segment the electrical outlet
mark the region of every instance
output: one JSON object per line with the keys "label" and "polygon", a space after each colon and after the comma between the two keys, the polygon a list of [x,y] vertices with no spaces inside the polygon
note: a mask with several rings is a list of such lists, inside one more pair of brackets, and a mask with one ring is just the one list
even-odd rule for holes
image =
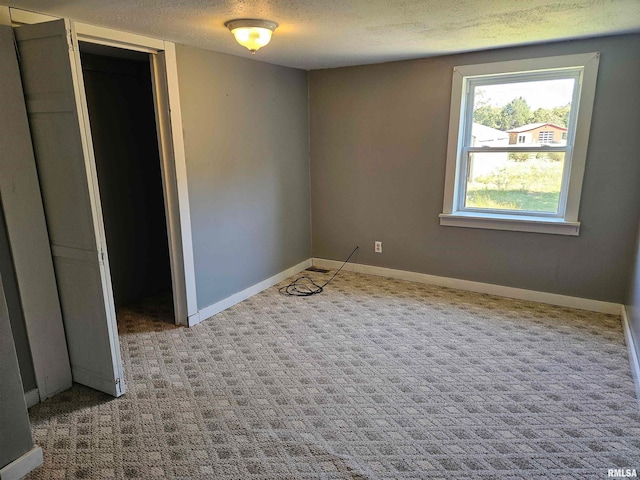
{"label": "electrical outlet", "polygon": [[382,253],[382,242],[380,241],[375,241],[374,246],[374,252],[377,253]]}

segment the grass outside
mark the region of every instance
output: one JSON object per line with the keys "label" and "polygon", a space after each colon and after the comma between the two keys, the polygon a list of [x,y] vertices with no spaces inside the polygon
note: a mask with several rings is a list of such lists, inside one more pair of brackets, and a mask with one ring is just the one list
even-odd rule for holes
{"label": "grass outside", "polygon": [[499,167],[493,169],[490,173],[476,177],[467,186],[466,207],[511,210],[518,210],[555,213],[558,208],[561,186],[561,182],[564,162],[547,158],[536,158],[532,156],[525,161],[507,160]]}
{"label": "grass outside", "polygon": [[531,211],[540,212],[549,212],[554,213],[557,211],[559,196],[559,192],[532,192],[525,190],[483,190],[467,191],[467,207],[499,209]]}

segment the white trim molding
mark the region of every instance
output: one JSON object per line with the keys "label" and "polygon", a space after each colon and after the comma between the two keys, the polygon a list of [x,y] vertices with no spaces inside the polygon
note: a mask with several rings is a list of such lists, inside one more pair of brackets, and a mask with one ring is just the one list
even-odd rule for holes
{"label": "white trim molding", "polygon": [[108,28],[91,25],[78,22],[74,22],[77,36],[79,41],[85,41],[98,44],[153,54],[163,50],[165,41],[132,33],[119,31]]}
{"label": "white trim molding", "polygon": [[17,480],[21,479],[43,463],[43,452],[41,447],[34,446],[32,449],[0,470],[0,480]]}
{"label": "white trim molding", "polygon": [[171,139],[173,150],[173,161],[175,168],[175,178],[174,176],[176,198],[175,207],[179,215],[182,255],[182,263],[184,271],[184,279],[186,294],[187,323],[190,323],[190,319],[198,310],[195,269],[189,196],[188,191],[188,182],[180,100],[176,51],[174,43],[165,42],[164,61],[166,70],[167,98],[169,106],[169,124],[171,128]]}
{"label": "white trim molding", "polygon": [[626,306],[622,305],[621,310],[622,322],[624,334],[629,356],[630,364],[636,392],[636,398],[640,408],[640,360],[638,357],[638,350],[634,340],[630,324],[629,317],[626,310]]}
{"label": "white trim molding", "polygon": [[511,216],[503,215],[500,217],[493,216],[481,213],[460,212],[453,214],[440,213],[440,225],[449,226],[486,229],[518,231],[579,236],[580,222],[569,222],[558,219],[549,218],[544,220],[522,216]]}
{"label": "white trim molding", "polygon": [[273,286],[290,277],[299,273],[312,265],[312,259],[308,259],[300,263],[263,281],[200,310],[197,315],[189,318],[189,326],[195,325],[237,304],[264,290]]}
{"label": "white trim molding", "polygon": [[[426,274],[361,264],[346,263],[343,270],[403,280],[440,286],[450,288],[511,298],[536,302],[609,314],[620,315],[621,304],[595,300],[505,286]],[[336,269],[342,265],[341,261],[313,258],[313,265],[323,268]]]}

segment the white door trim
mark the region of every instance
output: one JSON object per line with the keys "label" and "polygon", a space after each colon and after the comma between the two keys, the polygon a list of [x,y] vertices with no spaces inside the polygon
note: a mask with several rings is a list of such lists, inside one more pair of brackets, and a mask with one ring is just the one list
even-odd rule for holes
{"label": "white door trim", "polygon": [[197,304],[193,247],[191,229],[186,164],[179,94],[175,47],[173,43],[139,35],[75,22],[78,41],[101,44],[124,49],[144,52],[152,55],[152,76],[161,162],[170,255],[176,324],[189,325],[189,317],[197,314]]}
{"label": "white door trim", "polygon": [[93,43],[154,54],[165,49],[165,41],[136,34],[114,30],[108,28],[96,26],[78,22],[74,22],[78,40]]}
{"label": "white door trim", "polygon": [[167,42],[164,50],[152,56],[152,75],[159,149],[160,153],[166,216],[172,269],[172,283],[174,291],[174,306],[177,324],[189,325],[189,319],[197,313],[196,290],[186,170],[186,164],[183,143],[182,129],[171,128],[175,125],[181,125],[181,117],[177,85],[177,73],[171,78],[171,64],[175,68],[175,46]]}

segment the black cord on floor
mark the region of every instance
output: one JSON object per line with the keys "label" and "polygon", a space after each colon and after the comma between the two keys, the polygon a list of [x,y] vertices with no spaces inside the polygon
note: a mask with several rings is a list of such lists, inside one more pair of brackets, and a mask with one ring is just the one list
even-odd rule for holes
{"label": "black cord on floor", "polygon": [[280,288],[279,292],[284,295],[291,296],[311,296],[322,292],[324,288],[333,280],[359,248],[357,245],[355,248],[343,263],[341,267],[336,271],[330,279],[323,284],[319,285],[313,281],[309,276],[302,276],[298,278],[293,282]]}

